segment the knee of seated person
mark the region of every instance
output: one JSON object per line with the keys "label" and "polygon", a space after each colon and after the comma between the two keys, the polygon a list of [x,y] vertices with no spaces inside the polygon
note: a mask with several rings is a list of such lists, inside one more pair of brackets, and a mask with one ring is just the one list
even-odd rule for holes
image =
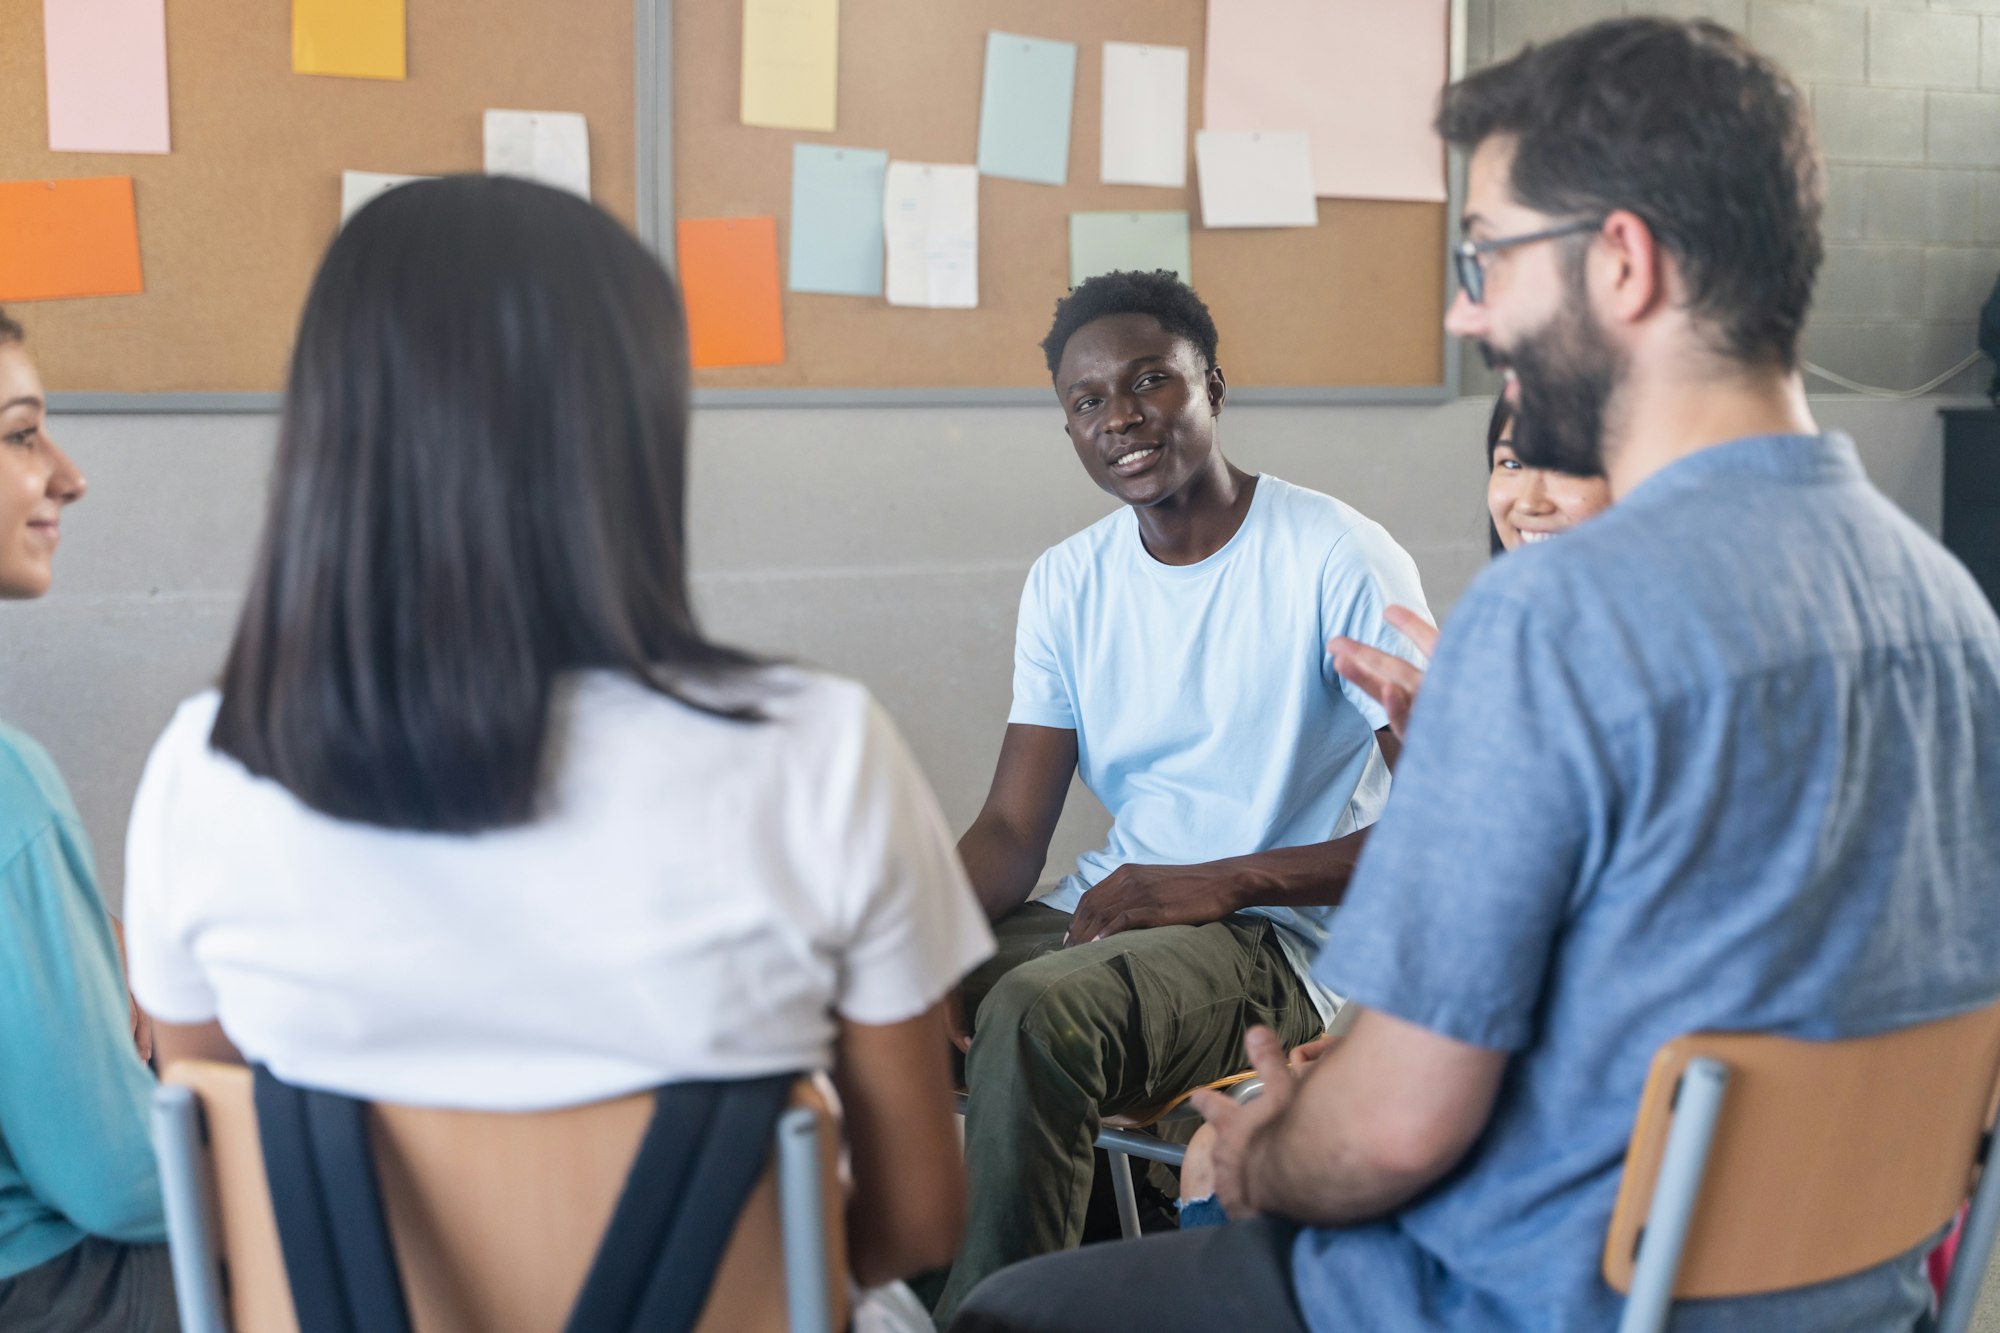
{"label": "knee of seated person", "polygon": [[975,1019],[972,1046],[967,1058],[969,1071],[983,1061],[1005,1053],[1036,1049],[1061,1061],[1066,1050],[1095,1051],[1107,1022],[1123,1027],[1124,1015],[1113,1017],[1099,1013],[1102,1006],[1092,993],[1095,979],[1084,973],[1066,972],[1051,976],[1031,962],[1003,976],[981,1003]]}

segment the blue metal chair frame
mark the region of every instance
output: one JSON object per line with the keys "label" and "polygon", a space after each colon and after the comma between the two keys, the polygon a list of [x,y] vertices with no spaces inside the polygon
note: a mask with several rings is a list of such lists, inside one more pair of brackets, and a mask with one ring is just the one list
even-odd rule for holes
{"label": "blue metal chair frame", "polygon": [[[1140,1129],[1101,1127],[1094,1145],[1107,1154],[1122,1237],[1135,1240],[1142,1234],[1130,1161],[1134,1157],[1161,1163],[1178,1168],[1186,1157],[1186,1147],[1167,1142]],[[1261,1080],[1253,1078],[1230,1086],[1224,1091],[1240,1104],[1260,1095],[1263,1085]],[[1183,1123],[1199,1116],[1192,1106],[1184,1102],[1151,1124]],[[966,1113],[967,1093],[957,1092],[956,1105],[959,1115]]]}

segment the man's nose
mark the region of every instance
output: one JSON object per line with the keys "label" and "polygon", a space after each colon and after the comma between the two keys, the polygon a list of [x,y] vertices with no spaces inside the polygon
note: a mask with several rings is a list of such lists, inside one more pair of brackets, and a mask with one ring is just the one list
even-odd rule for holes
{"label": "man's nose", "polygon": [[1488,330],[1485,307],[1472,301],[1462,287],[1456,294],[1446,313],[1445,328],[1450,335],[1463,339],[1476,340],[1483,338]]}

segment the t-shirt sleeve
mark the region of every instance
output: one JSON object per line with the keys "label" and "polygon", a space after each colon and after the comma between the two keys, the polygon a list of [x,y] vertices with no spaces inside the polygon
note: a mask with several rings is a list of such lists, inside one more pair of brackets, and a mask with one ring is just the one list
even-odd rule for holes
{"label": "t-shirt sleeve", "polygon": [[[1430,619],[1416,564],[1380,524],[1368,520],[1355,525],[1335,544],[1324,563],[1321,582],[1323,641],[1340,635],[1424,666],[1425,659],[1418,649],[1386,620],[1384,613],[1391,606],[1404,606]],[[1335,671],[1331,654],[1325,654],[1321,668],[1328,685],[1338,688],[1375,731],[1388,725],[1387,715],[1373,698]]]}
{"label": "t-shirt sleeve", "polygon": [[870,699],[860,732],[849,797],[832,814],[844,822],[844,936],[836,1010],[851,1022],[880,1025],[904,1021],[926,1011],[995,950],[994,938],[957,854],[955,843],[930,787],[886,713]]}
{"label": "t-shirt sleeve", "polygon": [[1608,767],[1586,709],[1586,699],[1560,653],[1517,601],[1474,588],[1455,611],[1424,684],[1385,812],[1374,828],[1313,975],[1354,1000],[1458,1040],[1491,1049],[1516,1051],[1530,1042],[1552,952],[1594,848],[1603,848],[1611,803],[1600,776]]}
{"label": "t-shirt sleeve", "polygon": [[213,710],[190,703],[176,714],[150,754],[135,797],[126,839],[125,911],[126,941],[133,993],[153,1017],[177,1024],[204,1024],[217,1018],[216,998],[175,919],[172,890],[176,875],[172,837],[174,792],[189,749],[206,745]]}
{"label": "t-shirt sleeve", "polygon": [[126,998],[107,918],[88,884],[80,832],[66,845],[54,820],[0,867],[0,1009],[7,1031],[0,1043],[0,1136],[33,1195],[88,1233],[133,1244],[164,1239],[160,1197],[147,1127],[152,1078],[136,1054],[129,1031]]}
{"label": "t-shirt sleeve", "polygon": [[1063,670],[1065,658],[1059,650],[1057,630],[1052,619],[1050,558],[1043,556],[1032,568],[1023,589],[1017,621],[1013,694],[1008,723],[1074,730],[1077,725],[1070,689]]}

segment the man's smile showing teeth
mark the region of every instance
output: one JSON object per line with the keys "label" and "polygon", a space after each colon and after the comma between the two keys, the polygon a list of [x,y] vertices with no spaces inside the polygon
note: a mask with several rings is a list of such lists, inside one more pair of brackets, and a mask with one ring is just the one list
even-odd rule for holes
{"label": "man's smile showing teeth", "polygon": [[1111,464],[1112,471],[1123,473],[1138,471],[1155,458],[1159,452],[1159,446],[1148,446],[1120,455]]}

